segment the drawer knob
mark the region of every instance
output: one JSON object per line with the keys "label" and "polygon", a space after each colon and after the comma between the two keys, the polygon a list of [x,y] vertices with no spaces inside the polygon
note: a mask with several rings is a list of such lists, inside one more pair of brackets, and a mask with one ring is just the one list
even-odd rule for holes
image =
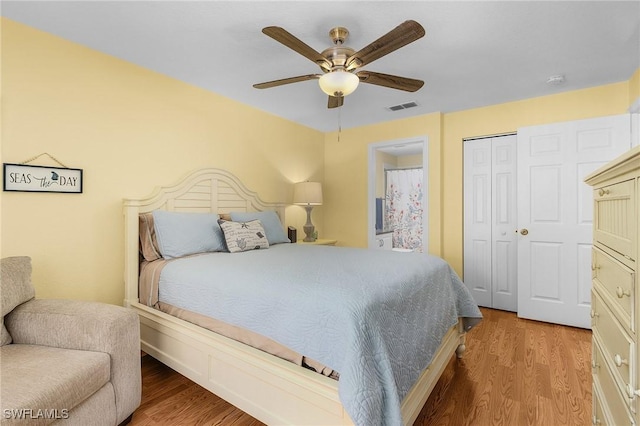
{"label": "drawer knob", "polygon": [[599,196],[603,196],[604,195],[609,194],[609,190],[607,189],[605,189],[601,188],[600,190],[599,188],[598,194],[599,192]]}
{"label": "drawer knob", "polygon": [[624,363],[624,365],[628,365],[628,360],[624,359],[618,354],[617,353],[614,357],[614,362],[617,367],[621,367]]}
{"label": "drawer knob", "polygon": [[622,298],[625,296],[631,296],[631,294],[630,290],[625,290],[621,287],[619,285],[616,289],[616,294],[618,298]]}
{"label": "drawer knob", "polygon": [[631,384],[628,384],[627,387],[628,398],[633,399],[637,396],[640,396],[640,389],[634,389]]}

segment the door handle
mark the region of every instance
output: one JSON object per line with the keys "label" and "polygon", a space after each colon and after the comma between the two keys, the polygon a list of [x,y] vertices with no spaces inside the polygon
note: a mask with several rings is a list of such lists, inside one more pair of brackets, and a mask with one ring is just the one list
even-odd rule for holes
{"label": "door handle", "polygon": [[521,235],[525,235],[524,236],[528,235],[528,231],[529,232],[526,228],[524,228],[519,231]]}

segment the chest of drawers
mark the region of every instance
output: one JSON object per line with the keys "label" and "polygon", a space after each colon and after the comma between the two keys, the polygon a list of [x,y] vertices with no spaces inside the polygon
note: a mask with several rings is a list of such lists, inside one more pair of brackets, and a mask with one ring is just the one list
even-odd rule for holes
{"label": "chest of drawers", "polygon": [[640,356],[638,348],[638,331],[640,323],[640,281],[638,277],[638,244],[640,232],[640,147],[637,147],[589,175],[585,181],[593,187],[594,203],[592,267],[592,307],[591,311],[593,335],[592,352],[593,384],[593,414],[592,421],[594,425],[640,425]]}

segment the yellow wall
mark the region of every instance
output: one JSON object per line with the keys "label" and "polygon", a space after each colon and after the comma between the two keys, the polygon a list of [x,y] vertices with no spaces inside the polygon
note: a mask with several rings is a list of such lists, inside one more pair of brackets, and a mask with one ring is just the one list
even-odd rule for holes
{"label": "yellow wall", "polygon": [[[84,194],[4,193],[0,196],[1,256],[29,254],[33,259],[36,290],[39,297],[63,297],[121,303],[123,262],[122,198],[147,196],[155,184],[172,184],[189,171],[199,167],[212,166],[230,170],[267,201],[291,201],[292,181],[315,180],[324,182],[324,205],[313,209],[313,221],[321,237],[338,239],[340,245],[367,247],[368,146],[372,143],[426,136],[429,144],[429,252],[443,257],[462,273],[462,138],[515,131],[519,127],[622,113],[640,97],[640,69],[626,82],[453,113],[434,113],[324,134],[265,113],[229,99],[2,18],[2,99],[1,162],[21,162],[46,151],[70,167],[84,169],[85,187]],[[287,223],[301,229],[305,221],[304,210],[296,206],[287,207]],[[32,164],[55,164],[44,157]]]}
{"label": "yellow wall", "polygon": [[[34,269],[33,279],[38,296],[95,300],[121,304],[123,297],[123,231],[122,198],[148,196],[155,185],[174,183],[191,170],[201,167],[221,167],[237,175],[250,189],[258,192],[264,200],[291,202],[292,182],[324,179],[323,134],[212,93],[6,19],[2,19],[2,106],[1,153],[3,162],[19,163],[46,151],[69,167],[84,169],[84,194],[22,193],[2,192],[1,256],[31,255]],[[306,217],[303,208],[292,206],[287,209],[287,223],[302,228]],[[323,229],[322,208],[314,209],[314,221],[321,234]],[[32,164],[57,165],[46,156]]]}
{"label": "yellow wall", "polygon": [[429,146],[429,247],[429,253],[440,254],[441,229],[440,202],[441,172],[440,167],[441,145],[441,114],[434,113],[425,115],[344,130],[338,136],[338,132],[327,133],[325,139],[325,210],[324,219],[329,238],[338,239],[340,245],[359,247],[367,247],[367,235],[368,145],[372,143],[406,139],[414,137],[427,137]]}
{"label": "yellow wall", "polygon": [[640,108],[640,68],[638,68],[629,81],[629,105],[631,106],[635,104]]}
{"label": "yellow wall", "polygon": [[397,167],[398,161],[398,157],[394,156],[394,155],[382,152],[375,152],[376,166],[376,180],[375,195],[377,198],[384,197],[385,193],[385,166]]}
{"label": "yellow wall", "polygon": [[520,127],[582,119],[625,113],[628,107],[627,83],[623,82],[581,90],[458,112],[444,115],[444,124],[443,163],[447,165],[443,169],[443,191],[446,195],[443,199],[443,233],[446,237],[444,245],[443,257],[452,264],[458,273],[462,273],[463,241],[463,192],[463,163],[462,140],[468,137],[514,132]]}
{"label": "yellow wall", "polygon": [[446,114],[430,114],[412,118],[381,123],[342,131],[338,142],[336,132],[327,134],[325,142],[325,183],[328,202],[325,214],[325,225],[332,238],[339,239],[343,245],[367,247],[367,161],[368,145],[377,142],[426,135],[429,141],[429,252],[444,257],[460,275],[462,271],[463,233],[462,194],[462,139],[469,137],[514,132],[520,127],[624,113],[629,106],[629,82],[623,82],[598,87]]}
{"label": "yellow wall", "polygon": [[377,198],[385,196],[385,167],[396,168],[418,167],[422,167],[422,154],[408,155],[403,155],[397,156],[380,151],[376,151],[374,154],[376,159],[376,178],[375,195]]}
{"label": "yellow wall", "polygon": [[398,156],[398,162],[397,166],[400,168],[421,167],[423,159],[422,154],[414,154],[416,155]]}

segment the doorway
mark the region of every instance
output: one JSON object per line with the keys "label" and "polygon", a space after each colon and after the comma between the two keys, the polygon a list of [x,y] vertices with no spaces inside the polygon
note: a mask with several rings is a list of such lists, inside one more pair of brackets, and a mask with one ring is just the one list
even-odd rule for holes
{"label": "doorway", "polygon": [[[369,145],[368,166],[368,248],[406,250],[428,252],[428,141],[426,136],[413,138],[375,143]],[[393,212],[386,208],[392,200],[388,197],[386,171],[391,170],[415,170],[420,168],[422,172],[419,190],[413,190],[411,197],[416,201],[420,208],[419,212],[413,211],[414,216],[420,221],[420,232],[419,241],[415,241],[416,232],[391,228],[389,224]],[[394,229],[396,236],[396,246],[394,247],[393,239]],[[411,238],[402,237],[410,234]],[[404,247],[405,243],[411,246]]]}

